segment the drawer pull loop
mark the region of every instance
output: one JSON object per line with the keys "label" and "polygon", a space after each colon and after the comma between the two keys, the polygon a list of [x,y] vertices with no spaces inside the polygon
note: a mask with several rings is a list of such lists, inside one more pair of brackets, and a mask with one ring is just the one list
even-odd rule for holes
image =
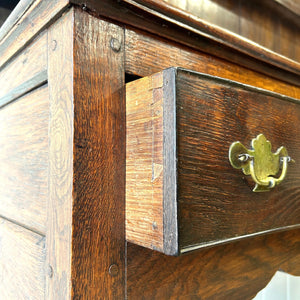
{"label": "drawer pull loop", "polygon": [[[256,184],[253,190],[255,192],[261,192],[268,191],[281,183],[285,178],[287,171],[287,166],[289,162],[293,161],[288,155],[286,148],[282,146],[273,154],[271,150],[271,143],[267,140],[263,134],[260,134],[255,138],[251,142],[252,149],[250,150],[245,147],[239,142],[232,143],[229,150],[229,159],[232,166],[237,169],[241,169],[245,175],[250,175]],[[279,172],[281,168],[281,173],[279,177],[275,177]]]}

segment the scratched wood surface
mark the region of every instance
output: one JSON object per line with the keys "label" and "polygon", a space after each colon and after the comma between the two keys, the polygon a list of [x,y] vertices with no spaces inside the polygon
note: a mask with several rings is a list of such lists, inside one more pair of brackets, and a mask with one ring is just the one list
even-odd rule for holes
{"label": "scratched wood surface", "polygon": [[46,204],[48,196],[48,134],[49,112],[49,104],[48,87],[44,86],[37,89],[14,102],[6,106],[0,110],[0,159],[1,163],[0,174],[0,193],[1,197],[0,206],[0,215],[42,233],[46,232]]}
{"label": "scratched wood surface", "polygon": [[44,299],[45,291],[45,275],[44,271],[45,259],[45,237],[10,222],[0,217],[0,291],[2,299],[29,299],[37,300]]}
{"label": "scratched wood surface", "polygon": [[164,220],[163,219],[163,186],[164,182],[163,157],[163,88],[163,77],[160,72],[157,76],[141,78],[138,82],[131,82],[126,85],[126,194],[126,239],[146,247],[162,251],[164,250],[163,239]]}

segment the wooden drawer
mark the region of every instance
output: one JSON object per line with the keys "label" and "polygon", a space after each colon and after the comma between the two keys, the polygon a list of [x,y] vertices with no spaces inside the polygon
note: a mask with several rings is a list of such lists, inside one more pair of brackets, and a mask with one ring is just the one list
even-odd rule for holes
{"label": "wooden drawer", "polygon": [[[224,79],[190,71],[179,68],[170,68],[156,74],[128,83],[126,89],[127,146],[126,155],[126,233],[128,241],[171,255],[177,255],[201,248],[260,234],[297,227],[300,223],[300,157],[300,107],[298,100],[260,89]],[[273,178],[279,178],[284,169],[281,165],[287,164],[287,174],[281,183],[263,193],[253,192],[255,184],[252,176],[243,174],[242,170],[234,169],[230,162],[228,153],[233,142],[239,141],[251,152],[251,141],[262,133],[272,144],[271,149],[273,153],[283,145],[289,154],[282,152],[276,156],[270,153],[265,154],[266,160],[273,160],[277,166],[275,174],[267,173]],[[248,158],[247,163],[253,162],[256,171],[262,168],[268,172],[264,166],[258,166],[258,161],[266,161],[255,156]],[[269,143],[262,144],[262,136],[257,142],[265,149],[269,147]],[[288,155],[296,162],[288,164]],[[246,157],[235,155],[241,160]]]}

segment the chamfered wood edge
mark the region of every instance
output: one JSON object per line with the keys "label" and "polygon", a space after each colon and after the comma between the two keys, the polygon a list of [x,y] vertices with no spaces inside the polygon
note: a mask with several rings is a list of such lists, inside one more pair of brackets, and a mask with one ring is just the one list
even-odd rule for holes
{"label": "chamfered wood edge", "polygon": [[174,23],[191,31],[231,48],[260,60],[271,64],[275,66],[292,72],[296,74],[300,75],[300,63],[272,51],[248,39],[215,25],[211,24],[176,7],[168,3],[157,0],[123,0],[123,1],[140,9],[170,22]]}
{"label": "chamfered wood edge", "polygon": [[47,70],[44,70],[37,74],[33,77],[23,83],[12,90],[6,95],[1,98],[0,99],[0,108],[23,96],[27,93],[47,83],[47,79],[48,75],[47,74]]}
{"label": "chamfered wood edge", "polygon": [[296,229],[300,228],[300,224],[295,225],[287,226],[286,226],[263,231],[253,233],[235,237],[223,239],[224,240],[218,240],[210,242],[201,243],[193,245],[186,247],[182,247],[180,250],[180,254],[184,254],[203,249],[204,248],[214,247],[220,245],[231,243],[233,242],[251,238],[279,232],[282,232]]}
{"label": "chamfered wood edge", "polygon": [[164,172],[163,181],[163,233],[164,253],[168,255],[178,255],[179,251],[178,236],[177,204],[177,162],[176,139],[176,78],[177,68],[169,68],[163,71],[163,165]]}
{"label": "chamfered wood edge", "polygon": [[300,16],[300,2],[297,3],[297,0],[292,1],[288,0],[272,0],[277,3],[278,3],[278,5],[282,6],[287,9],[294,14],[298,16]]}

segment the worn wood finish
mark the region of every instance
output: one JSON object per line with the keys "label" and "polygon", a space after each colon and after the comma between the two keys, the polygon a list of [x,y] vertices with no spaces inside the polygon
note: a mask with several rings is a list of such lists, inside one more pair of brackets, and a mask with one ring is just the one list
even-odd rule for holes
{"label": "worn wood finish", "polygon": [[0,92],[0,99],[8,94],[15,89],[40,73],[47,70],[47,35],[43,34],[36,40],[27,48],[23,51],[9,64],[1,70],[0,75],[0,83],[1,87]]}
{"label": "worn wood finish", "polygon": [[[296,182],[300,179],[298,168],[289,164],[288,175],[284,182],[273,191],[261,194],[252,192],[251,183],[241,172],[232,168],[228,160],[228,151],[231,144],[237,140],[249,148],[251,140],[260,133],[264,133],[273,145],[273,151],[284,145],[295,159],[300,155],[299,150],[300,131],[296,125],[300,120],[300,105],[292,102],[297,100],[226,80],[182,69],[171,68],[155,75],[132,82],[128,84],[127,105],[127,162],[126,215],[129,240],[153,249],[159,250],[167,254],[178,254],[255,234],[261,234],[268,231],[287,229],[291,226],[300,226],[299,193]],[[171,242],[174,238],[172,252],[162,246],[166,240]],[[163,213],[164,218],[155,227],[156,219],[160,220]],[[157,241],[155,237],[163,237],[163,242]],[[164,235],[166,228],[171,233],[167,236]],[[178,206],[178,228],[177,225],[177,204]],[[171,176],[176,180],[168,181]],[[170,119],[174,125],[169,126]],[[154,182],[159,178],[160,184]],[[179,245],[176,243],[179,234]]]}
{"label": "worn wood finish", "polygon": [[29,5],[27,0],[23,0],[20,5],[25,4],[24,6],[25,10],[22,15],[16,14],[17,21],[13,19],[8,21],[10,24],[4,26],[0,31],[1,40],[0,41],[0,67],[2,66],[10,59],[21,49],[29,43],[31,39],[35,37],[40,32],[45,28],[45,26],[54,21],[57,15],[61,14],[68,4],[68,0],[62,0],[46,1],[42,0],[30,1]]}
{"label": "worn wood finish", "polygon": [[232,244],[224,245],[179,257],[172,257],[138,246],[129,243],[127,247],[127,283],[128,299],[252,299],[258,291],[265,287],[270,279],[278,269],[299,276],[300,264],[300,230],[296,230],[282,233],[278,233],[237,242]]}
{"label": "worn wood finish", "polygon": [[46,264],[46,269],[48,270],[46,282],[46,299],[71,299],[71,268],[72,246],[72,211],[73,199],[72,195],[73,183],[73,137],[74,133],[73,128],[74,124],[73,109],[73,19],[73,9],[48,29],[48,76],[50,107],[49,138],[49,196],[47,206],[47,214],[46,253],[47,257]]}
{"label": "worn wood finish", "polygon": [[237,81],[254,86],[259,87],[295,98],[300,99],[300,88],[282,81],[273,78],[229,62],[202,52],[194,51],[181,45],[173,43],[169,41],[148,35],[144,34],[143,32],[126,29],[126,72],[144,77],[160,71],[166,68],[176,66],[190,69],[196,71]]}
{"label": "worn wood finish", "polygon": [[37,300],[44,299],[45,275],[44,269],[45,259],[45,237],[10,222],[0,217],[0,272],[0,283],[1,299],[24,299],[28,298]]}
{"label": "worn wood finish", "polygon": [[124,299],[125,290],[125,126],[124,53],[124,28],[97,19],[77,9],[75,15],[74,68],[74,172],[73,186],[74,190],[72,250],[72,275],[73,297],[84,299]]}
{"label": "worn wood finish", "polygon": [[158,76],[148,77],[139,80],[139,85],[134,82],[126,84],[126,194],[126,239],[137,244],[164,252],[164,238],[163,233],[164,227],[163,208],[163,185],[164,179],[163,152],[163,99],[163,76],[159,72]]}
{"label": "worn wood finish", "polygon": [[45,233],[46,229],[46,203],[48,195],[48,135],[49,109],[48,86],[43,86],[0,110],[0,159],[1,163],[0,174],[0,193],[1,197],[0,206],[0,215],[32,229],[38,232]]}
{"label": "worn wood finish", "polygon": [[[255,70],[272,77],[282,79],[285,81],[299,86],[299,76],[300,72],[299,63],[269,51],[264,51],[264,54],[260,53],[261,48],[238,37],[227,32],[222,36],[223,31],[210,24],[203,22],[196,22],[199,27],[195,28],[193,24],[187,23],[186,18],[181,21],[176,17],[176,13],[170,18],[162,13],[158,12],[159,4],[154,4],[155,8],[151,9],[146,5],[140,5],[137,1],[125,0],[121,1],[105,0],[100,1],[96,0],[86,0],[84,9],[97,16],[101,16],[115,20],[119,22],[127,24],[154,34],[157,36],[164,37],[201,51],[214,55],[250,69]],[[162,12],[168,12],[168,7],[167,3],[160,2],[162,7]],[[75,4],[82,5],[82,1],[78,0],[70,0]],[[220,39],[214,38],[215,32],[220,34]],[[186,16],[190,23],[192,19],[188,13]],[[288,48],[293,49],[293,42]],[[150,1],[143,1],[143,3],[149,4]],[[237,44],[242,48],[238,49]],[[275,65],[281,66],[278,69]],[[206,34],[207,29],[210,33]],[[270,52],[270,56],[266,53]],[[239,41],[234,40],[239,38]],[[240,49],[244,49],[244,52]]]}
{"label": "worn wood finish", "polygon": [[[49,78],[51,110],[50,133],[50,199],[48,209],[48,221],[47,242],[48,262],[53,272],[53,277],[48,279],[47,294],[50,299],[67,298],[98,299],[123,299],[125,291],[125,200],[125,103],[123,94],[124,80],[124,33],[122,28],[97,19],[80,11],[72,10],[54,25],[49,31]],[[115,39],[115,51],[110,47],[112,38]]]}

